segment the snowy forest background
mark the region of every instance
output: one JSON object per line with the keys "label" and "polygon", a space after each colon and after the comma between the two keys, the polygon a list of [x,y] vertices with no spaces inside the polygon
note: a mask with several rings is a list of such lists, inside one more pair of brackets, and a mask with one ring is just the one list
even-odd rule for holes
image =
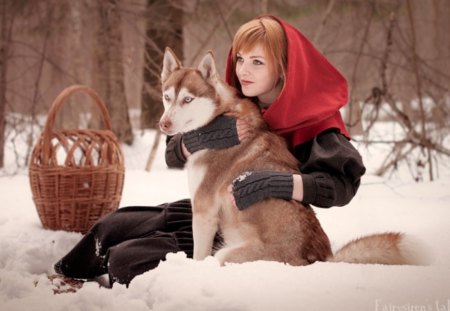
{"label": "snowy forest background", "polygon": [[[0,279],[0,310],[123,310],[124,306],[131,310],[234,310],[239,311],[286,310],[450,310],[450,249],[449,244],[450,156],[450,96],[450,0],[98,0],[0,0]],[[117,283],[110,289],[101,287],[95,282],[87,282],[75,293],[63,283],[47,276],[54,274],[53,265],[81,239],[81,233],[44,229],[38,216],[29,185],[28,166],[33,148],[45,124],[48,111],[55,97],[65,88],[74,84],[85,84],[95,89],[105,101],[112,120],[113,130],[120,140],[125,159],[125,181],[120,207],[132,205],[155,205],[188,197],[186,170],[167,169],[164,159],[164,138],[155,126],[162,112],[159,78],[164,47],[171,46],[187,65],[195,65],[206,51],[213,50],[222,73],[233,34],[242,23],[262,13],[274,14],[297,26],[347,78],[350,88],[350,102],[342,112],[353,137],[352,143],[360,151],[367,169],[358,193],[348,206],[328,209],[314,208],[334,251],[353,238],[374,232],[399,231],[422,241],[425,248],[417,251],[431,260],[428,266],[355,265],[343,263],[317,263],[304,267],[294,267],[280,263],[260,261],[222,267],[211,257],[203,261],[194,261],[182,253],[171,254],[155,269],[135,278],[128,288]],[[88,98],[77,94],[68,99],[58,114],[57,127],[70,128],[99,127],[99,115]]]}
{"label": "snowy forest background", "polygon": [[[266,13],[277,15],[301,29],[346,77],[350,86],[350,103],[344,111],[346,124],[354,135],[363,134],[359,140],[366,144],[384,144],[390,147],[375,173],[379,176],[389,176],[402,160],[407,162],[414,180],[434,180],[438,175],[436,161],[448,160],[450,153],[444,142],[449,133],[450,39],[450,2],[445,0],[315,0],[235,0],[214,1],[210,0],[81,0],[77,1],[63,0],[3,0],[0,4],[0,164],[2,175],[10,175],[26,168],[33,145],[42,130],[48,110],[53,100],[62,89],[73,84],[83,84],[93,87],[106,102],[112,121],[114,132],[122,142],[131,145],[134,137],[133,132],[142,129],[155,128],[161,112],[159,77],[164,46],[171,46],[184,60],[184,65],[194,65],[207,50],[214,50],[220,71],[224,71],[225,59],[233,34],[242,23],[258,15]],[[74,96],[65,105],[56,123],[66,128],[91,127],[99,126],[99,117],[86,98]],[[403,133],[394,139],[369,139],[368,135],[375,122],[397,122]],[[5,141],[9,142],[15,159],[5,162]],[[20,144],[27,144],[27,148],[19,152]]]}

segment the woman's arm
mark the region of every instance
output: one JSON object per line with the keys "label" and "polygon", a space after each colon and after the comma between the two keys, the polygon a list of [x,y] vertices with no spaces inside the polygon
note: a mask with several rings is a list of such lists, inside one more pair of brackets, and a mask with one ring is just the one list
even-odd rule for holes
{"label": "woman's arm", "polygon": [[303,202],[304,195],[304,191],[303,180],[302,175],[298,175],[294,174],[293,177],[293,188],[292,199],[301,202]]}
{"label": "woman's arm", "polygon": [[[304,197],[300,201],[320,207],[342,206],[348,204],[354,196],[359,188],[361,176],[366,172],[360,154],[346,138],[335,130],[329,130],[320,134],[310,141],[298,146],[294,150],[294,154],[300,162],[301,182],[299,182],[297,175],[294,178],[294,190],[293,198],[297,200],[296,196],[300,196]],[[304,186],[302,193],[296,193],[296,184],[298,190],[300,183]]]}
{"label": "woman's arm", "polygon": [[360,184],[360,179],[365,170],[360,154],[346,138],[335,130],[327,130],[306,143],[296,146],[293,153],[300,162],[300,174],[289,174],[272,171],[258,171],[246,172],[235,179],[229,189],[233,204],[242,210],[261,200],[271,197],[276,197],[288,200],[290,199],[320,207],[342,206],[347,204],[354,196]]}
{"label": "woman's arm", "polygon": [[183,151],[182,134],[178,134],[173,136],[167,136],[166,141],[165,159],[166,163],[169,168],[183,168],[187,160],[187,154],[185,155]]}
{"label": "woman's arm", "polygon": [[246,135],[246,126],[240,126],[239,133],[237,126],[238,121],[234,118],[229,116],[219,116],[208,124],[195,130],[185,133],[167,137],[166,144],[165,160],[169,168],[183,168],[189,156],[195,152],[206,148],[209,149],[221,149],[231,147],[240,143],[241,139]]}

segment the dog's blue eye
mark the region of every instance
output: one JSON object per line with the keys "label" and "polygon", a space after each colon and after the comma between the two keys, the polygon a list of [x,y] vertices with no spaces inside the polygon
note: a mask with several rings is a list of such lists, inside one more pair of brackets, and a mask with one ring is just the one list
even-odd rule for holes
{"label": "dog's blue eye", "polygon": [[188,96],[184,98],[184,102],[187,103],[188,103],[192,102],[193,98]]}
{"label": "dog's blue eye", "polygon": [[168,95],[164,95],[164,99],[168,101],[169,99],[170,101],[170,99]]}

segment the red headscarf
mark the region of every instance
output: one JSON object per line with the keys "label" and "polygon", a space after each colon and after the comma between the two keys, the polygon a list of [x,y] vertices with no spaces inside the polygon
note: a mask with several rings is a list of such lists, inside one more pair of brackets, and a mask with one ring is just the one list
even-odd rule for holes
{"label": "red headscarf", "polygon": [[[271,129],[277,133],[287,138],[292,147],[305,142],[311,139],[326,129],[335,128],[348,138],[350,137],[340,114],[339,109],[347,103],[348,97],[347,82],[337,69],[323,56],[301,32],[287,23],[273,16],[268,16],[279,22],[283,28],[286,35],[288,47],[286,79],[284,87],[280,95],[270,106],[267,110],[263,110],[263,117]],[[232,51],[230,51],[227,61],[226,80],[230,85],[235,77],[235,69],[232,64]],[[240,88],[239,82],[236,87]]]}

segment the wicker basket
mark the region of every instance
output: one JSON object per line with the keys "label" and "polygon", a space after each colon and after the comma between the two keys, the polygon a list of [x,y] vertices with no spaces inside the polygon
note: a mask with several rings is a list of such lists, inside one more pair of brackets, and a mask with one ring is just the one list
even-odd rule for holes
{"label": "wicker basket", "polygon": [[[37,211],[44,228],[59,230],[74,231],[84,233],[102,216],[117,209],[120,202],[124,179],[124,163],[122,151],[116,137],[112,132],[111,124],[107,110],[101,98],[91,88],[80,85],[74,85],[63,90],[55,99],[49,111],[47,121],[43,132],[33,150],[29,167],[29,175],[31,188]],[[101,112],[105,129],[101,130],[87,129],[54,129],[56,115],[66,98],[76,92],[81,92],[90,96]]]}

